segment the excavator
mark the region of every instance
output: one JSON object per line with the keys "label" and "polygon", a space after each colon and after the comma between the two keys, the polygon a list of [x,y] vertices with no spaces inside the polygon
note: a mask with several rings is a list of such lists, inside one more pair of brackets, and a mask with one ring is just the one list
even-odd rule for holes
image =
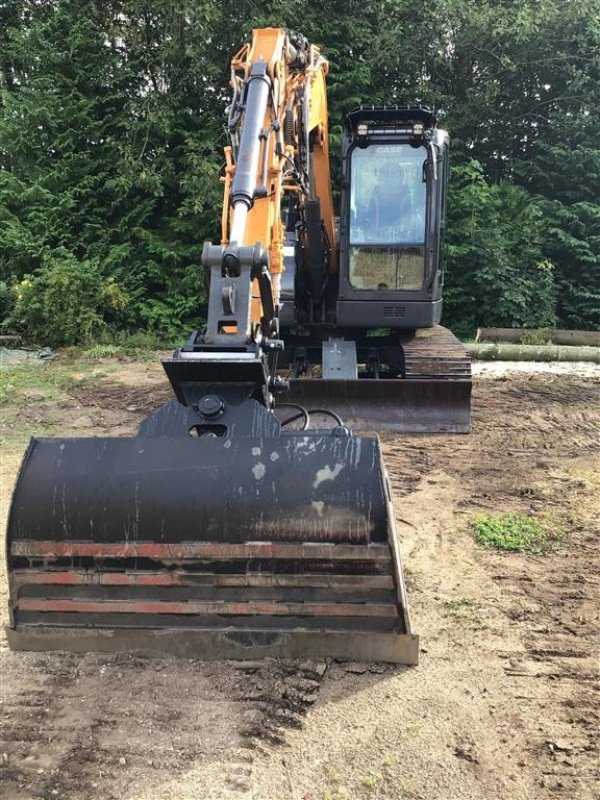
{"label": "excavator", "polygon": [[420,644],[411,626],[390,485],[376,435],[356,435],[353,431],[466,432],[470,429],[470,363],[463,347],[440,323],[444,274],[442,260],[448,173],[448,133],[438,128],[433,112],[421,106],[361,107],[348,114],[343,133],[341,207],[336,220],[332,197],[326,88],[327,60],[304,36],[279,28],[254,29],[252,39],[233,57],[220,244],[205,243],[202,256],[208,296],[207,323],[162,363],[175,396],[144,419],[135,437],[35,438],[30,442],[16,483],[8,522],[9,645],[19,650],[123,651],[205,658],[318,657],[417,664]]}

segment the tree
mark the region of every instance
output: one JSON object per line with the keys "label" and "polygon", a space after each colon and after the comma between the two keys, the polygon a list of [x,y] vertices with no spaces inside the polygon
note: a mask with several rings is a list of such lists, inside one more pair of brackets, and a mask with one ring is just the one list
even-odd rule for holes
{"label": "tree", "polygon": [[[0,306],[12,325],[25,317],[13,314],[16,286],[25,279],[41,297],[64,271],[79,269],[101,293],[109,285],[119,291],[119,310],[74,293],[74,304],[87,303],[103,324],[95,330],[149,330],[172,339],[200,322],[204,311],[200,259],[203,239],[219,239],[225,108],[229,99],[228,68],[230,58],[256,27],[279,24],[300,31],[323,48],[330,61],[329,90],[334,176],[339,176],[339,137],[345,113],[358,104],[421,103],[432,105],[451,134],[455,181],[449,197],[449,274],[445,320],[467,334],[477,322],[532,325],[554,320],[568,326],[593,327],[599,325],[598,118],[600,75],[600,25],[595,0],[435,0],[425,5],[393,0],[365,4],[354,0],[223,0],[18,0],[0,7]],[[30,334],[37,323],[42,339],[45,326],[35,314],[27,323]]]}
{"label": "tree", "polygon": [[448,220],[448,280],[446,290],[444,321],[458,333],[468,336],[480,325],[507,327],[544,327],[555,324],[555,305],[554,266],[544,250],[548,231],[541,205],[529,196],[522,188],[507,183],[489,184],[478,161],[471,161],[468,165],[456,168],[450,190]]}
{"label": "tree", "polygon": [[[102,278],[115,279],[130,302],[125,324],[174,335],[200,315],[202,298],[199,264],[202,240],[214,233],[219,201],[219,135],[214,116],[202,113],[204,96],[212,98],[211,86],[205,86],[185,57],[188,36],[208,38],[210,25],[185,24],[168,3],[139,4],[133,15],[132,4],[63,1],[58,3],[53,13],[11,30],[10,58],[21,67],[10,86],[5,82],[0,140],[0,214],[3,224],[0,234],[0,274],[8,281],[30,275],[33,282],[40,280],[58,250],[66,259],[90,263]],[[193,52],[202,52],[197,40]]]}

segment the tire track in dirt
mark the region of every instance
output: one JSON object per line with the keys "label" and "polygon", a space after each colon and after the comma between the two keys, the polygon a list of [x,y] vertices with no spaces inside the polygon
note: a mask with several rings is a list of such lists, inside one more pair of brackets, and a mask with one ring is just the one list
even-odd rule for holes
{"label": "tire track in dirt", "polygon": [[112,655],[51,653],[47,655],[20,654],[21,676],[4,672],[9,688],[3,699],[0,776],[6,800],[90,797],[97,793],[106,798],[123,797],[127,787],[161,785],[165,774],[181,775],[205,762],[221,763],[220,775],[233,792],[244,793],[251,788],[252,764],[256,755],[285,743],[288,729],[301,729],[307,712],[315,702],[328,667],[326,661],[280,662],[276,661],[228,663],[175,662],[164,660],[149,660],[122,654]]}
{"label": "tire track in dirt", "polygon": [[304,716],[317,699],[319,688],[327,669],[327,662],[278,662],[243,662],[233,667],[245,674],[245,680],[234,689],[234,695],[237,699],[250,704],[250,708],[245,714],[244,724],[240,731],[243,736],[249,739],[248,746],[255,746],[261,740],[274,744],[282,744],[285,740],[285,729],[290,728],[301,728]]}
{"label": "tire track in dirt", "polygon": [[[521,633],[522,648],[500,653],[506,675],[513,683],[514,697],[527,711],[516,723],[524,731],[524,752],[518,766],[535,776],[535,797],[593,798],[600,782],[600,754],[597,736],[600,719],[598,656],[600,652],[600,568],[597,562],[597,547],[600,534],[600,422],[600,382],[565,377],[529,380],[525,375],[518,379],[477,381],[474,387],[473,435],[469,437],[412,437],[399,444],[395,437],[384,437],[384,455],[396,496],[406,497],[410,508],[413,492],[439,476],[452,475],[456,482],[454,493],[446,491],[450,503],[458,515],[469,517],[478,509],[496,512],[511,510],[552,515],[561,521],[567,534],[563,547],[545,558],[515,554],[481,553],[480,557],[503,593],[498,608]],[[408,536],[408,549],[416,552],[419,537]],[[397,506],[399,517],[403,516],[401,499]]]}
{"label": "tire track in dirt", "polygon": [[[597,698],[598,606],[597,531],[592,516],[576,510],[594,504],[588,478],[577,473],[586,463],[591,471],[598,452],[598,383],[590,380],[517,377],[506,380],[478,380],[474,388],[474,432],[472,436],[381,437],[400,518],[406,516],[413,527],[405,525],[411,598],[421,631],[427,615],[439,621],[450,654],[436,654],[433,631],[420,668],[406,677],[417,682],[423,698],[450,696],[458,712],[473,700],[453,693],[454,671],[444,672],[445,658],[469,674],[468,688],[481,693],[481,711],[491,719],[477,730],[494,739],[493,708],[472,670],[476,657],[489,667],[500,659],[502,713],[513,721],[505,737],[522,749],[522,761],[509,767],[529,776],[521,780],[532,789],[512,796],[529,799],[593,800],[599,779],[594,737],[598,724]],[[200,797],[206,800],[295,797],[292,784],[257,783],[257,773],[270,773],[285,757],[291,763],[299,751],[283,749],[289,740],[300,741],[299,769],[309,768],[302,760],[302,743],[326,754],[332,739],[342,740],[346,729],[335,726],[335,708],[322,699],[337,685],[369,722],[375,689],[384,692],[384,682],[322,662],[274,662],[216,663],[152,661],[125,656],[12,654],[2,650],[3,722],[0,747],[3,794],[9,800],[85,800],[90,797],[147,800]],[[467,552],[483,566],[499,590],[497,597],[481,598],[452,563],[462,540],[449,532],[477,509],[547,511],[572,519],[566,547],[546,558]],[[481,781],[480,798],[500,796],[491,777],[506,744],[475,739],[469,726],[457,722],[446,738],[456,740],[450,755],[431,748],[422,756],[419,731],[378,741],[373,752],[356,749],[358,759],[398,747],[403,757],[414,735],[413,765],[419,782],[409,783],[402,767],[384,766],[395,778],[381,789],[381,797],[457,797],[471,779]],[[109,411],[102,425],[80,434],[108,433],[129,427],[171,395],[168,387],[136,386],[105,379],[96,386],[68,390],[79,407]],[[478,649],[477,636],[485,637],[485,627],[458,631],[443,604],[453,591],[459,598],[472,592],[484,624],[503,619],[520,646],[503,651],[504,641]],[[307,742],[311,708],[323,718],[318,742]],[[442,738],[451,724],[430,704],[421,710],[435,717]],[[428,573],[411,572],[412,556],[424,552]],[[317,769],[312,798],[322,798],[328,789]],[[356,777],[356,798],[372,797],[374,792]],[[64,400],[59,411],[68,426],[75,404]],[[385,679],[402,691],[401,672],[391,670]],[[383,696],[378,707],[382,720],[393,699]],[[424,721],[415,705],[411,713],[416,725]],[[452,646],[471,648],[467,659]]]}
{"label": "tire track in dirt", "polygon": [[[506,610],[507,616],[524,629],[524,649],[503,654],[506,674],[515,678],[520,696],[527,700],[533,719],[544,720],[544,725],[531,731],[525,761],[535,764],[540,773],[539,786],[555,796],[591,798],[600,782],[600,753],[597,736],[600,719],[599,710],[598,655],[600,651],[600,571],[596,563],[597,542],[600,529],[571,530],[566,546],[552,557],[552,569],[549,575],[546,559],[528,559],[526,571],[518,561],[505,560],[502,564],[502,572],[493,576],[502,586],[510,601]],[[550,705],[548,695],[554,698]]]}

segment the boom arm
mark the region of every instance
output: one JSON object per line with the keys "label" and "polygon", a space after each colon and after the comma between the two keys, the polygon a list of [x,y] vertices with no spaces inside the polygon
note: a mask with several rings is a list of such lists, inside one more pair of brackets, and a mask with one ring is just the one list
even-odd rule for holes
{"label": "boom arm", "polygon": [[[284,226],[282,220],[282,208],[292,209],[300,221],[305,219],[310,270],[310,248],[322,250],[314,235],[310,240],[310,223],[324,229],[330,252],[329,269],[334,269],[335,235],[330,181],[325,80],[329,65],[316,46],[309,45],[305,38],[278,28],[255,29],[251,44],[244,46],[231,61],[233,95],[228,122],[231,144],[225,148],[226,163],[221,245],[206,243],[201,260],[210,273],[209,308],[205,344],[227,347],[250,343],[260,344],[278,336],[279,279],[283,269]],[[319,264],[314,270],[322,270],[322,255],[319,251]]]}

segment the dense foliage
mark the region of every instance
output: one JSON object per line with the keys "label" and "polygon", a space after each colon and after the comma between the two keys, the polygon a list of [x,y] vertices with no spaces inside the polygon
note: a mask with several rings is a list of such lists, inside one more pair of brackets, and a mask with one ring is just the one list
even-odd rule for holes
{"label": "dense foliage", "polygon": [[600,327],[600,147],[598,143],[600,90],[600,21],[595,0],[435,0],[423,5],[401,0],[377,2],[296,0],[235,0],[14,0],[0,4],[0,316],[6,325],[50,345],[114,336],[118,331],[146,330],[168,338],[178,336],[202,316],[204,299],[199,264],[202,240],[219,236],[223,123],[229,59],[255,25],[280,24],[299,30],[324,47],[331,64],[329,88],[333,145],[339,140],[339,126],[346,111],[360,103],[423,102],[439,109],[453,140],[453,181],[450,197],[445,323],[468,335],[478,325]]}

